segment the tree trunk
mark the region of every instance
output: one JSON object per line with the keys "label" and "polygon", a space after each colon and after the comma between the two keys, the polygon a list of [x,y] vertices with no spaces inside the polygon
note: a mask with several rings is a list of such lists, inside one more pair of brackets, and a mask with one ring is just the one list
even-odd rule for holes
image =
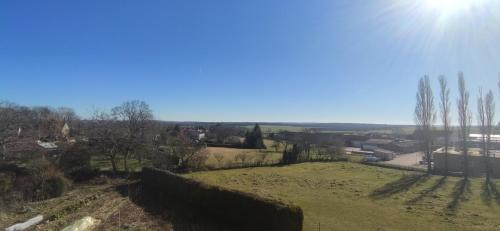
{"label": "tree trunk", "polygon": [[[467,149],[466,138],[463,138],[462,143],[462,148],[464,159],[464,167],[463,165],[464,177],[466,179],[468,179],[468,153]],[[465,132],[464,133],[465,135]]]}
{"label": "tree trunk", "polygon": [[448,174],[448,141],[445,141],[445,170],[444,175],[447,176]]}
{"label": "tree trunk", "polygon": [[2,144],[2,152],[1,159],[4,160],[6,159],[6,145],[4,144]]}
{"label": "tree trunk", "polygon": [[129,171],[127,161],[129,153],[129,151],[128,149],[125,153],[124,158],[124,169],[127,173]]}
{"label": "tree trunk", "polygon": [[116,173],[117,171],[117,169],[115,157],[113,154],[111,157],[110,155],[110,159],[112,166],[113,173]]}

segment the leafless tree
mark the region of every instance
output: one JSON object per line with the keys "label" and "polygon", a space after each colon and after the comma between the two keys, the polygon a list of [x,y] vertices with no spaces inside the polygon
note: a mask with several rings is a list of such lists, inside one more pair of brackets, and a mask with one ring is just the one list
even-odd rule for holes
{"label": "leafless tree", "polygon": [[90,121],[90,125],[88,130],[88,134],[90,143],[94,150],[105,157],[111,161],[113,171],[116,172],[117,168],[116,160],[118,155],[122,149],[120,145],[124,143],[123,140],[125,140],[125,134],[122,128],[114,118],[108,113],[100,110],[96,110],[93,114]]}
{"label": "leafless tree", "polygon": [[443,126],[444,134],[444,140],[445,162],[445,174],[449,173],[448,172],[448,152],[451,132],[450,129],[450,120],[451,122],[450,113],[451,104],[450,99],[450,91],[448,87],[447,81],[444,76],[440,76],[439,80],[440,88],[440,104],[441,118]]}
{"label": "leafless tree", "polygon": [[239,153],[235,155],[235,159],[236,161],[240,160],[243,166],[248,160],[252,159],[251,158],[247,153],[241,152],[243,153]]}
{"label": "leafless tree", "polygon": [[259,165],[260,165],[264,164],[266,159],[268,155],[268,153],[266,152],[259,152],[255,154],[254,159],[255,157],[255,162]]}
{"label": "leafless tree", "polygon": [[[492,91],[491,90],[486,94],[485,101],[485,105],[484,107],[485,111],[486,129],[485,127],[486,137],[486,155],[489,162],[490,157],[491,141],[491,136],[493,132],[494,123],[495,109],[494,96]],[[492,169],[486,169],[490,171]],[[488,173],[487,177],[488,175],[489,177],[489,172]],[[489,168],[489,163],[488,166]]]}
{"label": "leafless tree", "polygon": [[478,102],[477,100],[478,114],[478,122],[480,130],[481,138],[481,150],[485,165],[486,171],[486,179],[489,183],[490,175],[489,160],[488,153],[486,145],[486,138],[487,134],[486,127],[486,120],[485,107],[483,93],[482,89],[480,88],[478,94],[479,92]]}
{"label": "leafless tree", "polygon": [[166,146],[166,150],[164,150],[164,155],[168,156],[167,160],[168,159],[174,160],[174,167],[178,170],[183,171],[187,169],[191,165],[193,165],[193,162],[197,162],[197,158],[201,156],[207,156],[207,154],[204,154],[206,148],[205,144],[192,139],[185,135],[181,133],[168,138]]}
{"label": "leafless tree", "polygon": [[332,155],[332,159],[334,159],[335,155],[337,157],[344,156],[345,154],[345,142],[342,140],[336,140],[334,141],[335,149],[335,153],[333,157]]}
{"label": "leafless tree", "polygon": [[220,167],[221,167],[222,160],[224,159],[224,155],[221,153],[214,153],[213,155],[216,160],[217,160],[219,168]]}
{"label": "leafless tree", "polygon": [[271,146],[271,147],[275,149],[275,152],[279,152],[280,147],[281,148],[283,141],[281,140],[275,139],[277,140],[274,140]]}
{"label": "leafless tree", "polygon": [[416,96],[417,101],[415,109],[415,120],[417,127],[420,131],[422,142],[423,140],[424,152],[427,162],[427,170],[429,174],[432,169],[431,161],[432,159],[432,144],[433,140],[432,133],[435,120],[434,98],[431,87],[429,77],[425,76],[420,79],[418,89]]}
{"label": "leafless tree", "polygon": [[4,160],[6,155],[6,146],[10,138],[14,137],[17,129],[17,122],[15,110],[16,105],[12,103],[6,102],[0,102],[0,140],[1,156],[1,160]]}
{"label": "leafless tree", "polygon": [[32,109],[24,106],[20,106],[16,104],[10,102],[6,102],[0,101],[0,160],[4,160],[6,156],[7,148],[6,149],[7,144],[13,141],[24,134],[25,131],[30,131],[35,124],[34,121],[34,114]]}
{"label": "leafless tree", "polygon": [[461,141],[461,147],[463,155],[463,159],[464,167],[463,165],[464,176],[467,180],[469,174],[468,165],[468,153],[467,140],[469,136],[470,132],[470,128],[472,120],[472,114],[469,107],[469,92],[466,90],[464,76],[463,78],[463,73],[459,73],[458,81],[459,87],[459,97],[457,102],[458,110],[458,115],[460,131],[459,133]]}
{"label": "leafless tree", "polygon": [[125,148],[122,153],[124,158],[124,167],[127,172],[128,168],[127,161],[129,156],[133,153],[137,155],[142,155],[137,152],[146,141],[145,134],[145,130],[147,125],[153,117],[152,111],[149,107],[149,105],[142,101],[135,100],[125,102],[121,105],[113,108],[112,111],[112,115],[122,122],[121,124],[126,128],[126,142],[124,146]]}

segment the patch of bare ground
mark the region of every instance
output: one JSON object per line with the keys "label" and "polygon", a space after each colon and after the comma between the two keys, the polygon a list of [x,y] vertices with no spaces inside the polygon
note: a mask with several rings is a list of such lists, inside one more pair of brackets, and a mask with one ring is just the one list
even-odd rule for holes
{"label": "patch of bare ground", "polygon": [[90,216],[98,220],[98,224],[93,230],[131,230],[204,231],[216,231],[232,230],[218,223],[201,212],[174,198],[167,198],[163,195],[158,195],[154,193],[144,192],[140,182],[121,179],[114,179],[100,185],[90,184],[74,185],[73,189],[60,197],[38,202],[24,203],[19,210],[2,213],[0,221],[0,230],[13,224],[27,220],[39,214],[44,215],[44,221],[29,230],[59,230],[86,216]]}

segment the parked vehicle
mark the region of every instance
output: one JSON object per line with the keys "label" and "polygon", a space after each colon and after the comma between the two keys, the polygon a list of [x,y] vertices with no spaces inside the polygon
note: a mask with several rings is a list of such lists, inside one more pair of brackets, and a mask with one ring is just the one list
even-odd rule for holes
{"label": "parked vehicle", "polygon": [[370,155],[368,155],[364,157],[363,161],[366,162],[376,162],[380,161],[380,158]]}

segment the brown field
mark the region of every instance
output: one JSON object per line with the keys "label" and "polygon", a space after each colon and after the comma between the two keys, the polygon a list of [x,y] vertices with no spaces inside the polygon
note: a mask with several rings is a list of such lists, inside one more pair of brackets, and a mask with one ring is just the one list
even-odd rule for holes
{"label": "brown field", "polygon": [[[246,154],[249,158],[244,163],[252,163],[256,161],[256,159],[260,158],[259,155],[265,155],[264,163],[270,163],[279,161],[282,157],[282,147],[277,151],[273,148],[271,146],[273,142],[272,140],[263,140],[267,148],[265,149],[240,149],[236,148],[216,147],[208,147],[209,157],[206,162],[206,165],[212,167],[223,167],[228,165],[241,163],[240,160],[235,159],[237,155],[242,153]],[[225,157],[221,160],[220,164],[214,156],[217,153],[221,154]]]}

